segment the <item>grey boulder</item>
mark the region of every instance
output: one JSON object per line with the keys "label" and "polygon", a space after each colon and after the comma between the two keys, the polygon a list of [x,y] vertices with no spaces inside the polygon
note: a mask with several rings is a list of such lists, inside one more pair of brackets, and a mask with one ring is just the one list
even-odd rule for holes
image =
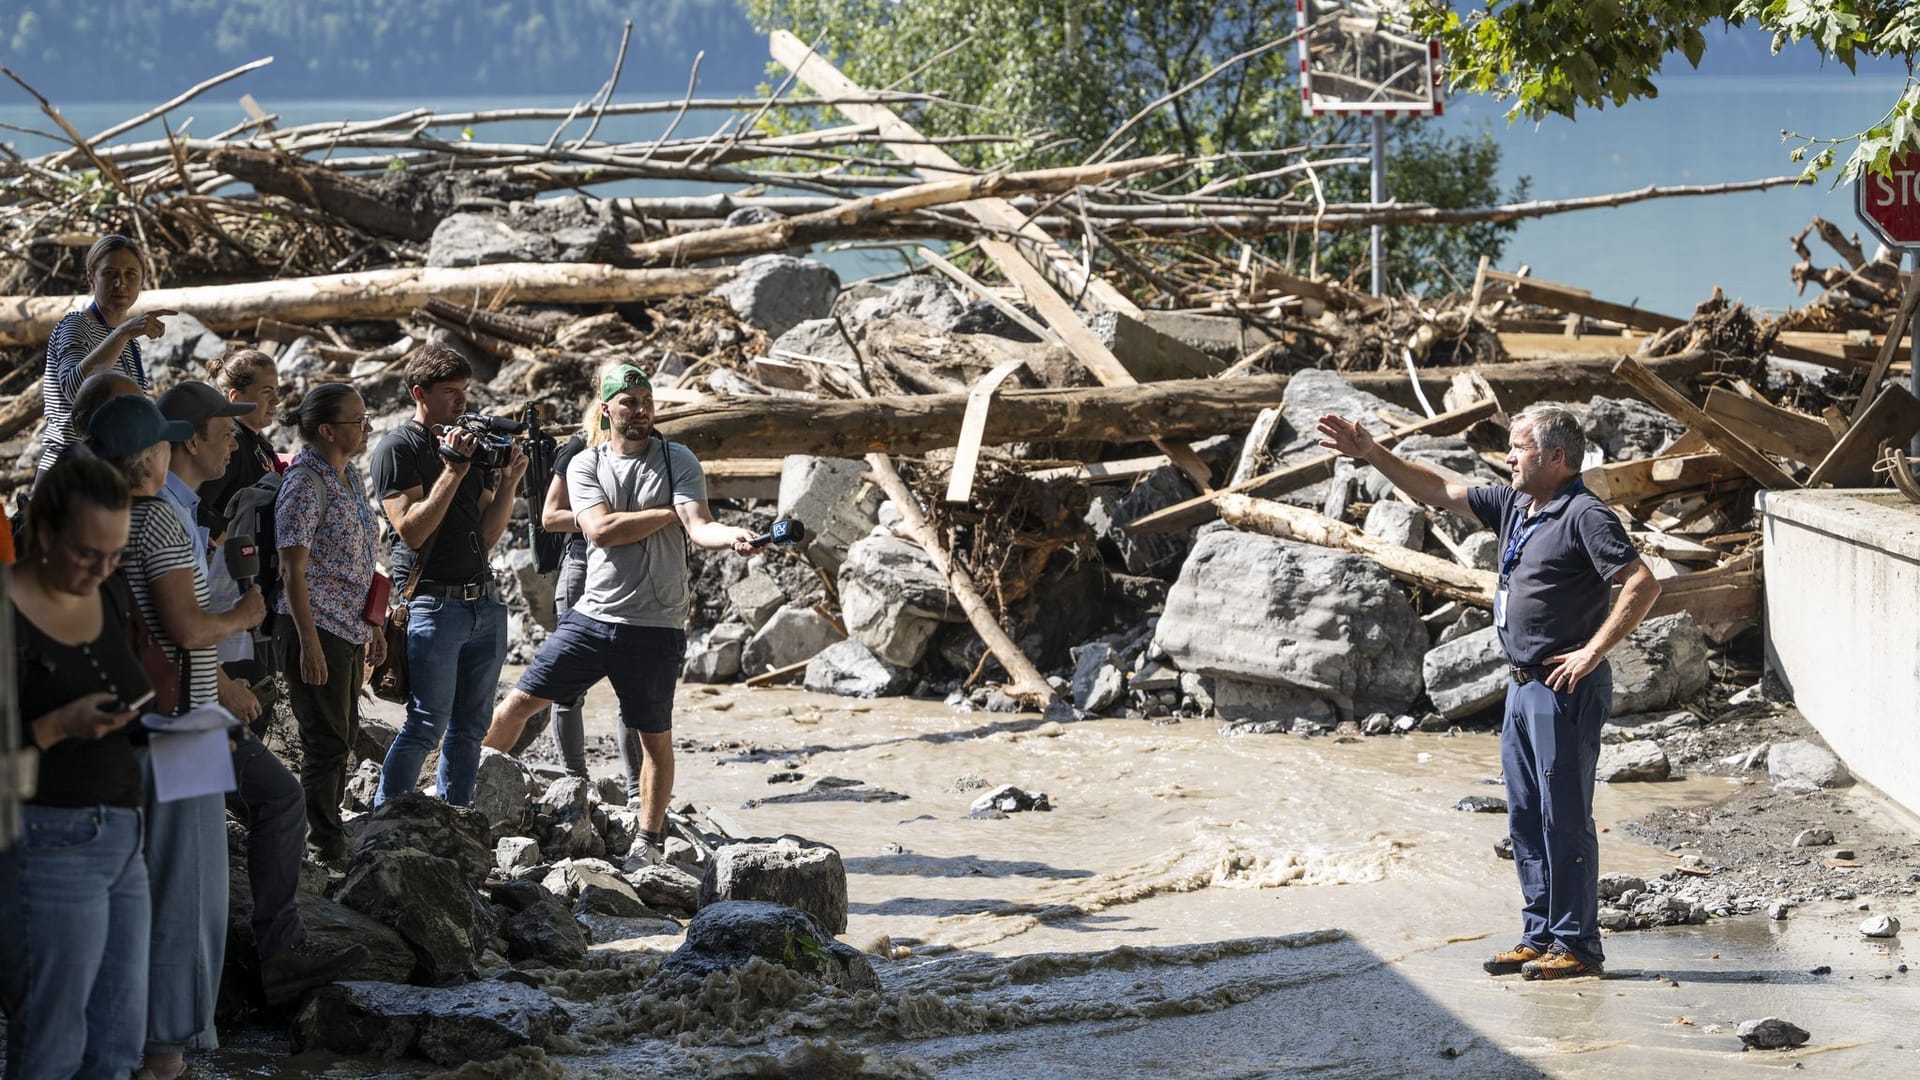
{"label": "grey boulder", "polygon": [[841,640],[829,646],[808,662],[803,681],[807,690],[852,697],[868,698],[899,694],[910,686],[911,672],[881,659],[865,645],[855,640]]}
{"label": "grey boulder", "polygon": [[569,1011],[540,990],[514,982],[489,981],[442,989],[422,988],[381,982],[359,981],[334,984],[313,994],[299,1012],[294,1023],[293,1049],[392,1059],[416,1055],[443,1066],[490,1060],[523,1045],[544,1047],[572,1025]]}
{"label": "grey boulder", "polygon": [[927,553],[917,545],[888,533],[878,531],[851,544],[838,573],[838,587],[847,633],[885,662],[904,668],[914,667],[924,656],[936,630],[944,622],[963,622],[965,617],[942,572]]}
{"label": "grey boulder", "polygon": [[1658,743],[1650,739],[1641,739],[1632,741],[1602,745],[1595,776],[1600,782],[1615,783],[1667,780],[1671,772],[1671,764],[1665,752]]}
{"label": "grey boulder", "polygon": [[1666,710],[1702,694],[1708,684],[1707,639],[1685,612],[1645,620],[1608,656],[1613,678],[1612,714],[1619,715]]}
{"label": "grey boulder", "polygon": [[737,969],[756,958],[788,968],[830,986],[850,991],[878,990],[881,986],[871,963],[862,953],[836,939],[820,921],[805,911],[765,901],[725,900],[703,907],[687,926],[685,942],[660,967],[663,977],[700,979],[713,972]]}
{"label": "grey boulder", "polygon": [[[1344,718],[1380,711],[1404,712],[1422,689],[1421,660],[1429,642],[1428,632],[1397,583],[1374,561],[1309,545],[1228,530],[1203,533],[1182,568],[1157,627],[1157,642],[1180,670],[1248,683],[1286,687],[1329,700]],[[1216,704],[1225,709],[1216,686]]]}
{"label": "grey boulder", "polygon": [[729,844],[717,850],[701,881],[698,897],[700,909],[729,900],[765,901],[802,910],[820,922],[830,933],[844,932],[848,923],[847,875],[838,851],[828,845],[791,836],[772,841],[752,841]]}
{"label": "grey boulder", "polygon": [[1852,783],[1851,774],[1838,757],[1825,748],[1806,740],[1773,743],[1766,757],[1770,783],[1777,790],[1792,792],[1811,792],[1816,790],[1846,786]]}
{"label": "grey boulder", "polygon": [[493,933],[493,910],[466,879],[455,862],[409,848],[359,856],[336,896],[342,903],[394,929],[415,953],[414,981],[441,986],[475,977],[480,954]]}
{"label": "grey boulder", "polygon": [[713,290],[713,294],[727,300],[739,317],[776,338],[805,320],[829,317],[842,283],[834,269],[814,260],[784,255],[761,255],[742,262],[734,279]]}
{"label": "grey boulder", "polygon": [[1488,625],[1482,629],[1463,634],[1427,651],[1422,660],[1423,679],[1434,709],[1449,719],[1459,719],[1500,702],[1506,694],[1510,670],[1495,627]]}
{"label": "grey boulder", "polygon": [[836,641],[843,640],[844,636],[828,617],[811,607],[789,606],[779,610],[748,641],[742,650],[742,670],[751,676],[810,660]]}
{"label": "grey boulder", "polygon": [[352,824],[354,865],[378,854],[410,849],[453,861],[466,881],[473,883],[484,881],[495,862],[494,845],[487,819],[472,809],[452,806],[437,798],[410,792],[393,797]]}
{"label": "grey boulder", "polygon": [[483,747],[470,808],[485,817],[493,837],[516,836],[526,824],[530,815],[535,782],[531,771],[519,759],[491,748]]}
{"label": "grey boulder", "polygon": [[1116,664],[1114,651],[1110,645],[1096,642],[1080,646],[1075,657],[1075,667],[1070,684],[1073,705],[1083,711],[1096,714],[1104,713],[1118,702],[1125,689],[1124,675]]}

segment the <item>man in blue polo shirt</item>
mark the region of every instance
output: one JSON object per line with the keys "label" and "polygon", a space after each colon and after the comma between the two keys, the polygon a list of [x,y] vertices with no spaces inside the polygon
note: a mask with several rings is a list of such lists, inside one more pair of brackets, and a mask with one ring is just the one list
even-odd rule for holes
{"label": "man in blue polo shirt", "polygon": [[1330,414],[1319,421],[1322,445],[1370,464],[1402,491],[1422,503],[1476,518],[1499,535],[1502,554],[1494,607],[1494,622],[1511,669],[1502,735],[1502,757],[1514,854],[1523,895],[1523,931],[1519,944],[1486,960],[1486,972],[1544,979],[1601,974],[1603,955],[1597,922],[1598,844],[1590,810],[1602,729],[1611,709],[1612,683],[1606,656],[1645,616],[1661,590],[1617,517],[1578,480],[1586,440],[1576,418],[1561,406],[1535,405],[1515,416],[1510,432],[1511,486],[1466,487],[1380,447],[1358,422]]}

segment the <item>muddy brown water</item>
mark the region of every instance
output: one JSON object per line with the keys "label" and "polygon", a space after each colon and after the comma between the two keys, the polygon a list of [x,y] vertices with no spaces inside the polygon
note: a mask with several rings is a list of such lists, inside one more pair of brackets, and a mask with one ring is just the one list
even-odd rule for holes
{"label": "muddy brown water", "polygon": [[[1608,978],[1545,985],[1484,976],[1478,960],[1516,937],[1518,896],[1511,865],[1491,853],[1505,817],[1453,810],[1463,795],[1499,794],[1497,738],[1487,733],[1354,739],[1218,736],[1211,723],[1098,719],[1065,725],[904,700],[853,701],[790,690],[685,687],[675,731],[703,748],[679,753],[677,793],[751,835],[796,834],[837,846],[849,872],[851,944],[905,946],[900,960],[875,959],[883,994],[819,998],[772,968],[713,983],[697,1001],[659,1002],[637,987],[677,938],[640,939],[597,946],[637,965],[629,980],[597,973],[560,986],[579,1013],[574,1032],[538,1068],[507,1060],[467,1075],[1097,1077],[1662,1077],[1788,1070],[1905,1077],[1920,1072],[1914,977],[1897,971],[1902,947],[1859,938],[1855,904],[1798,909],[1781,924],[1757,916],[1607,938]],[[1711,803],[1727,795],[1729,780],[1704,778],[1599,788],[1603,870],[1659,875],[1673,859],[1624,835],[1618,826],[1661,806]],[[1781,1015],[1814,1033],[1801,1051],[1742,1054],[1734,1030],[1742,1019]],[[1056,809],[973,821],[971,779],[1046,793]],[[798,791],[829,775],[906,795],[900,802],[746,803]],[[301,1057],[269,1071],[367,1075],[365,1064]],[[589,698],[590,733],[612,733],[612,697],[601,689]],[[1919,924],[1913,896],[1861,898]],[[266,1075],[259,1050],[228,1055],[234,1075]],[[768,783],[779,772],[801,772],[799,782]]]}

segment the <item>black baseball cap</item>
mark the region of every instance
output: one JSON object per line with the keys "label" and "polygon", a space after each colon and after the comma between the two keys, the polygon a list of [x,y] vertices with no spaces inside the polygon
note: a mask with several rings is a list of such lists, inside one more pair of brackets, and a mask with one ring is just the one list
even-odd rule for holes
{"label": "black baseball cap", "polygon": [[[201,427],[208,419],[218,416],[234,417],[251,413],[258,407],[256,403],[240,403],[231,401],[220,391],[211,385],[201,381],[182,381],[166,391],[158,400],[159,411],[169,420],[184,421],[194,429]],[[193,434],[190,429],[186,435],[169,441],[182,442]]]}

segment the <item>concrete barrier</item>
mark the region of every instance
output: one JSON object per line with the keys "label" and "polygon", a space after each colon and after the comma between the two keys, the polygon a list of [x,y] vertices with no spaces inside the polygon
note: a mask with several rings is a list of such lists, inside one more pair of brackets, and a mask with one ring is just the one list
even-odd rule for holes
{"label": "concrete barrier", "polygon": [[1762,492],[1768,665],[1786,685],[1802,713],[1855,774],[1913,812],[1920,813],[1920,507],[1886,490],[1810,490]]}

